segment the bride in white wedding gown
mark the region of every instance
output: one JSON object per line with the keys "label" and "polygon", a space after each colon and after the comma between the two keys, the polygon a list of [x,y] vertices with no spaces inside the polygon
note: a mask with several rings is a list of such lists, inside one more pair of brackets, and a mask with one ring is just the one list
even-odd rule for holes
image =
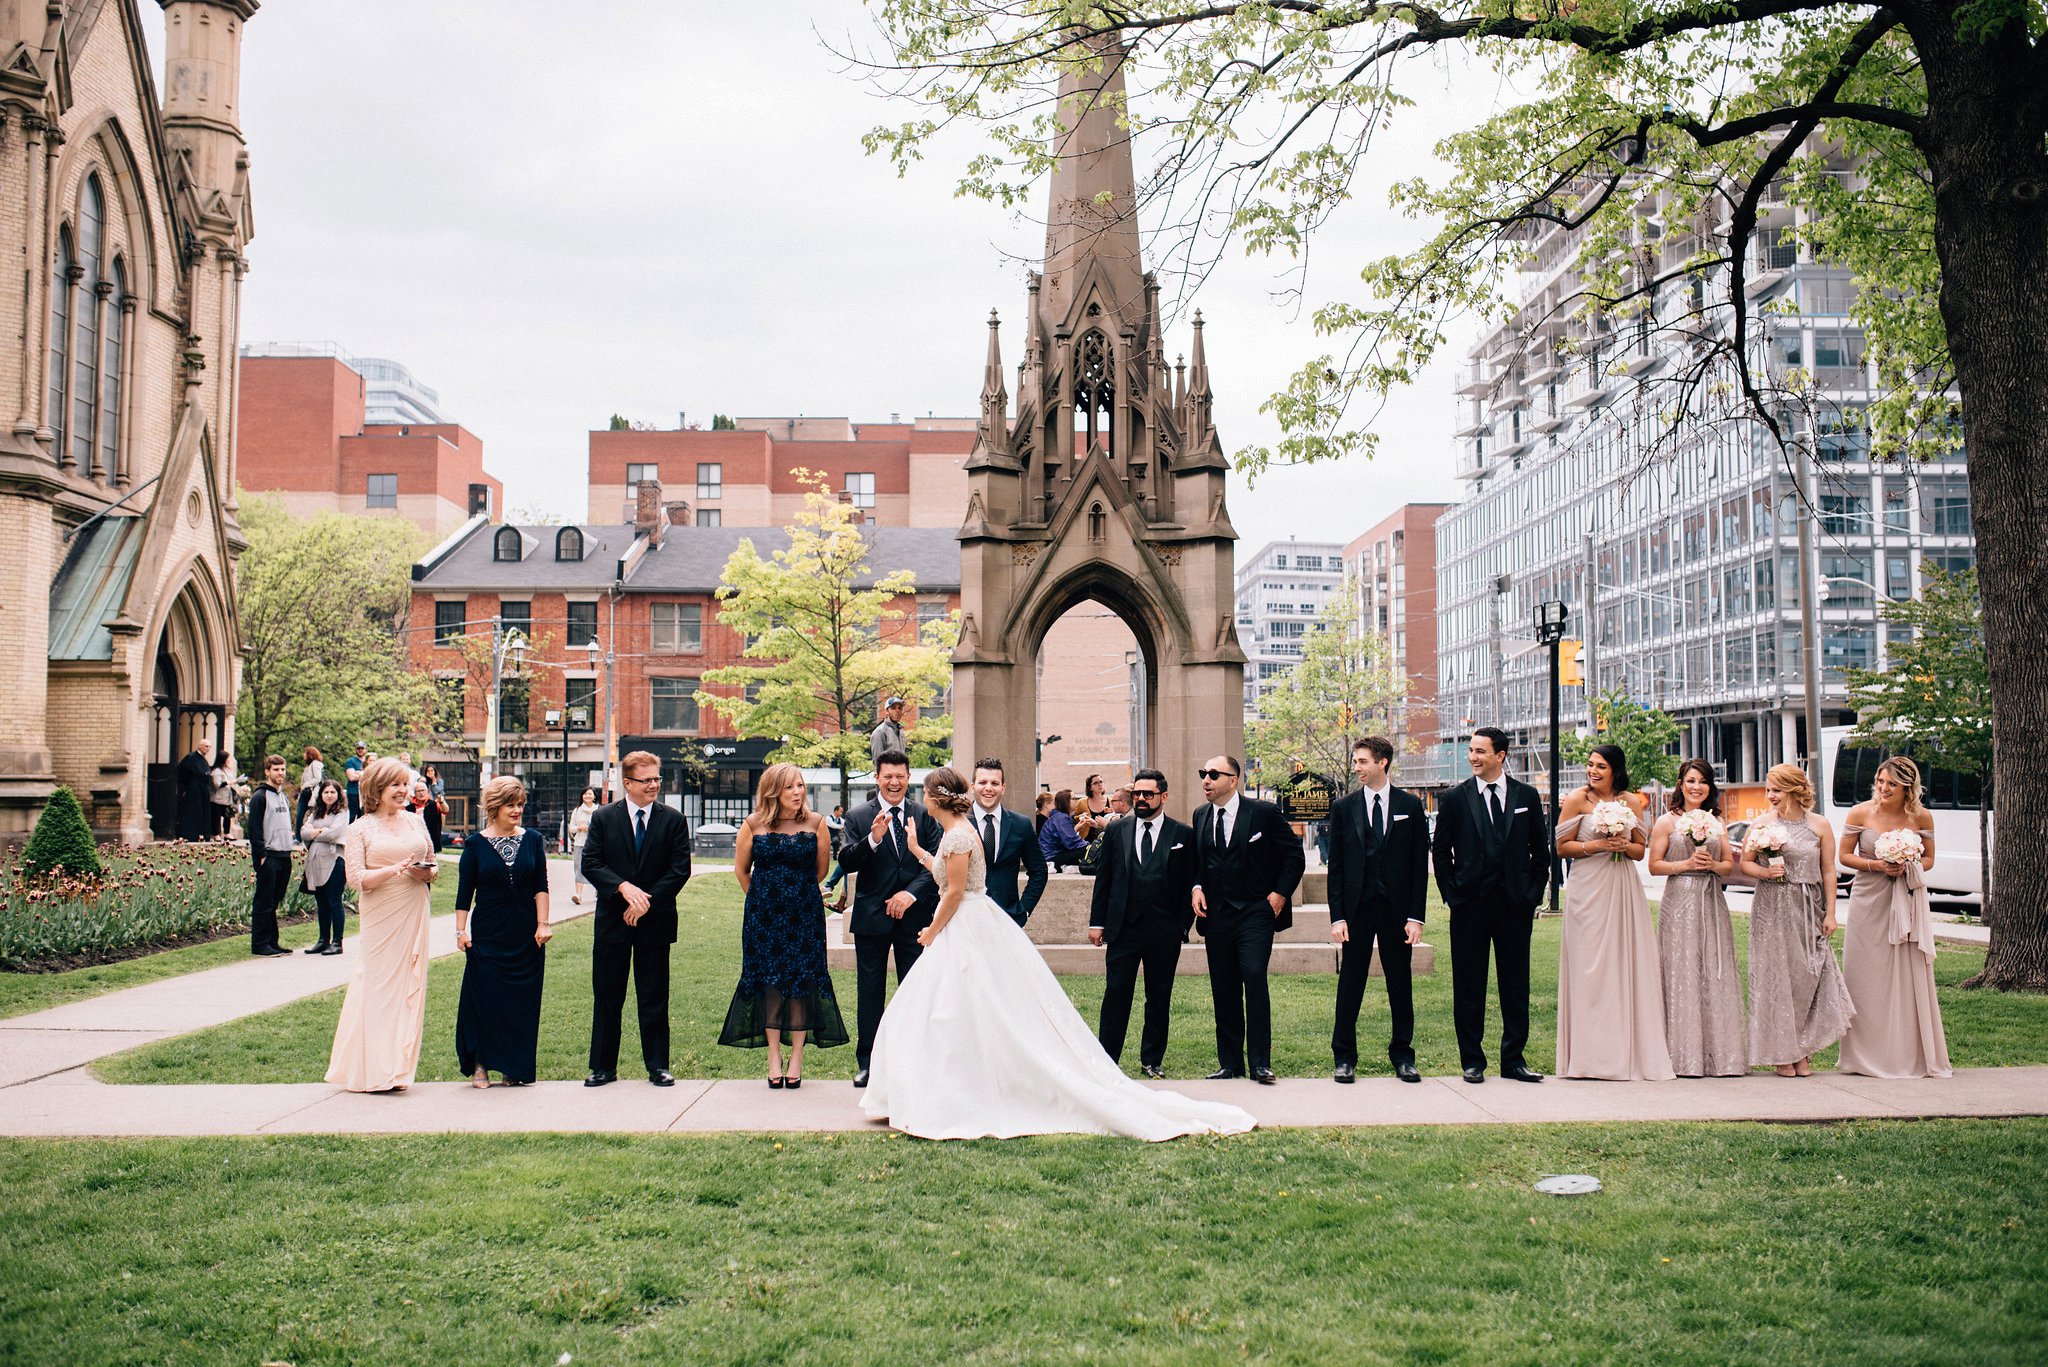
{"label": "bride in white wedding gown", "polygon": [[930,869],[942,895],[932,925],[919,936],[926,949],[901,983],[878,1029],[862,1110],[904,1132],[932,1140],[1058,1133],[1117,1134],[1156,1142],[1196,1133],[1236,1134],[1253,1129],[1254,1117],[1234,1105],[1197,1101],[1129,1079],[1105,1053],[1025,933],[985,894],[984,850],[965,816],[970,804],[965,784],[956,770],[934,770],[924,784],[925,807],[945,831],[934,854],[916,848],[914,824],[905,824],[916,857]]}

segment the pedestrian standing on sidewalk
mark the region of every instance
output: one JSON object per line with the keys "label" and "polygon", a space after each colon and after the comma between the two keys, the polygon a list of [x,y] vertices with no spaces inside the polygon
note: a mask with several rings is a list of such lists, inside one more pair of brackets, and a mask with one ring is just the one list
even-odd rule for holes
{"label": "pedestrian standing on sidewalk", "polygon": [[572,812],[569,819],[570,861],[572,869],[572,904],[581,905],[583,890],[593,887],[584,876],[581,865],[582,853],[588,838],[592,818],[598,809],[598,794],[594,788],[583,789],[580,805]]}
{"label": "pedestrian standing on sidewalk", "polygon": [[330,778],[319,783],[310,811],[301,823],[301,835],[306,847],[306,883],[315,897],[319,934],[318,942],[303,953],[338,956],[344,949],[346,871],[341,853],[349,821],[342,784]]}
{"label": "pedestrian standing on sidewalk", "polygon": [[230,835],[240,799],[238,792],[240,777],[236,770],[231,749],[224,746],[211,769],[211,797],[213,822],[212,837],[218,840],[227,839]]}
{"label": "pedestrian standing on sidewalk", "polygon": [[264,760],[264,784],[252,796],[247,826],[255,881],[251,923],[252,955],[269,957],[288,954],[278,943],[278,910],[288,891],[295,843],[289,802],[283,791],[286,781],[286,766],[282,755],[271,754]]}

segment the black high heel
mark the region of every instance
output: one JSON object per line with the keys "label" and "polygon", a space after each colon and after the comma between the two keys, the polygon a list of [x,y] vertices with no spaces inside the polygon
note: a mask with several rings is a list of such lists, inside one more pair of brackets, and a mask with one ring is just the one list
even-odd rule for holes
{"label": "black high heel", "polygon": [[767,1078],[767,1084],[770,1089],[782,1089],[786,1086],[785,1078],[772,1076]]}
{"label": "black high heel", "polygon": [[793,1090],[800,1088],[803,1078],[799,1075],[790,1075],[785,1078],[785,1084],[788,1089]]}

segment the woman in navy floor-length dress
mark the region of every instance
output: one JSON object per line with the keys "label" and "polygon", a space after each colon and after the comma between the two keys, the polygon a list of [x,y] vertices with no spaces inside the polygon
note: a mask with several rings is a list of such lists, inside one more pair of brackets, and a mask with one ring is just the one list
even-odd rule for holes
{"label": "woman in navy floor-length dress", "polygon": [[519,826],[525,802],[524,786],[514,777],[494,778],[483,793],[486,817],[483,829],[462,844],[456,901],[458,946],[467,952],[456,1026],[456,1047],[461,1070],[477,1087],[488,1086],[488,1072],[500,1072],[508,1084],[522,1085],[534,1082],[547,941],[551,936],[544,840],[539,832]]}

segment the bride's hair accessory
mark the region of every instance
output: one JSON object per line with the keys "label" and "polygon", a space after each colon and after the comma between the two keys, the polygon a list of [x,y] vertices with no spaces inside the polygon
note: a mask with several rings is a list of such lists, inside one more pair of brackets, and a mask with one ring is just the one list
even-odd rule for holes
{"label": "bride's hair accessory", "polygon": [[949,766],[939,768],[930,772],[924,782],[924,792],[943,808],[956,814],[965,814],[971,805],[966,782],[956,770]]}

